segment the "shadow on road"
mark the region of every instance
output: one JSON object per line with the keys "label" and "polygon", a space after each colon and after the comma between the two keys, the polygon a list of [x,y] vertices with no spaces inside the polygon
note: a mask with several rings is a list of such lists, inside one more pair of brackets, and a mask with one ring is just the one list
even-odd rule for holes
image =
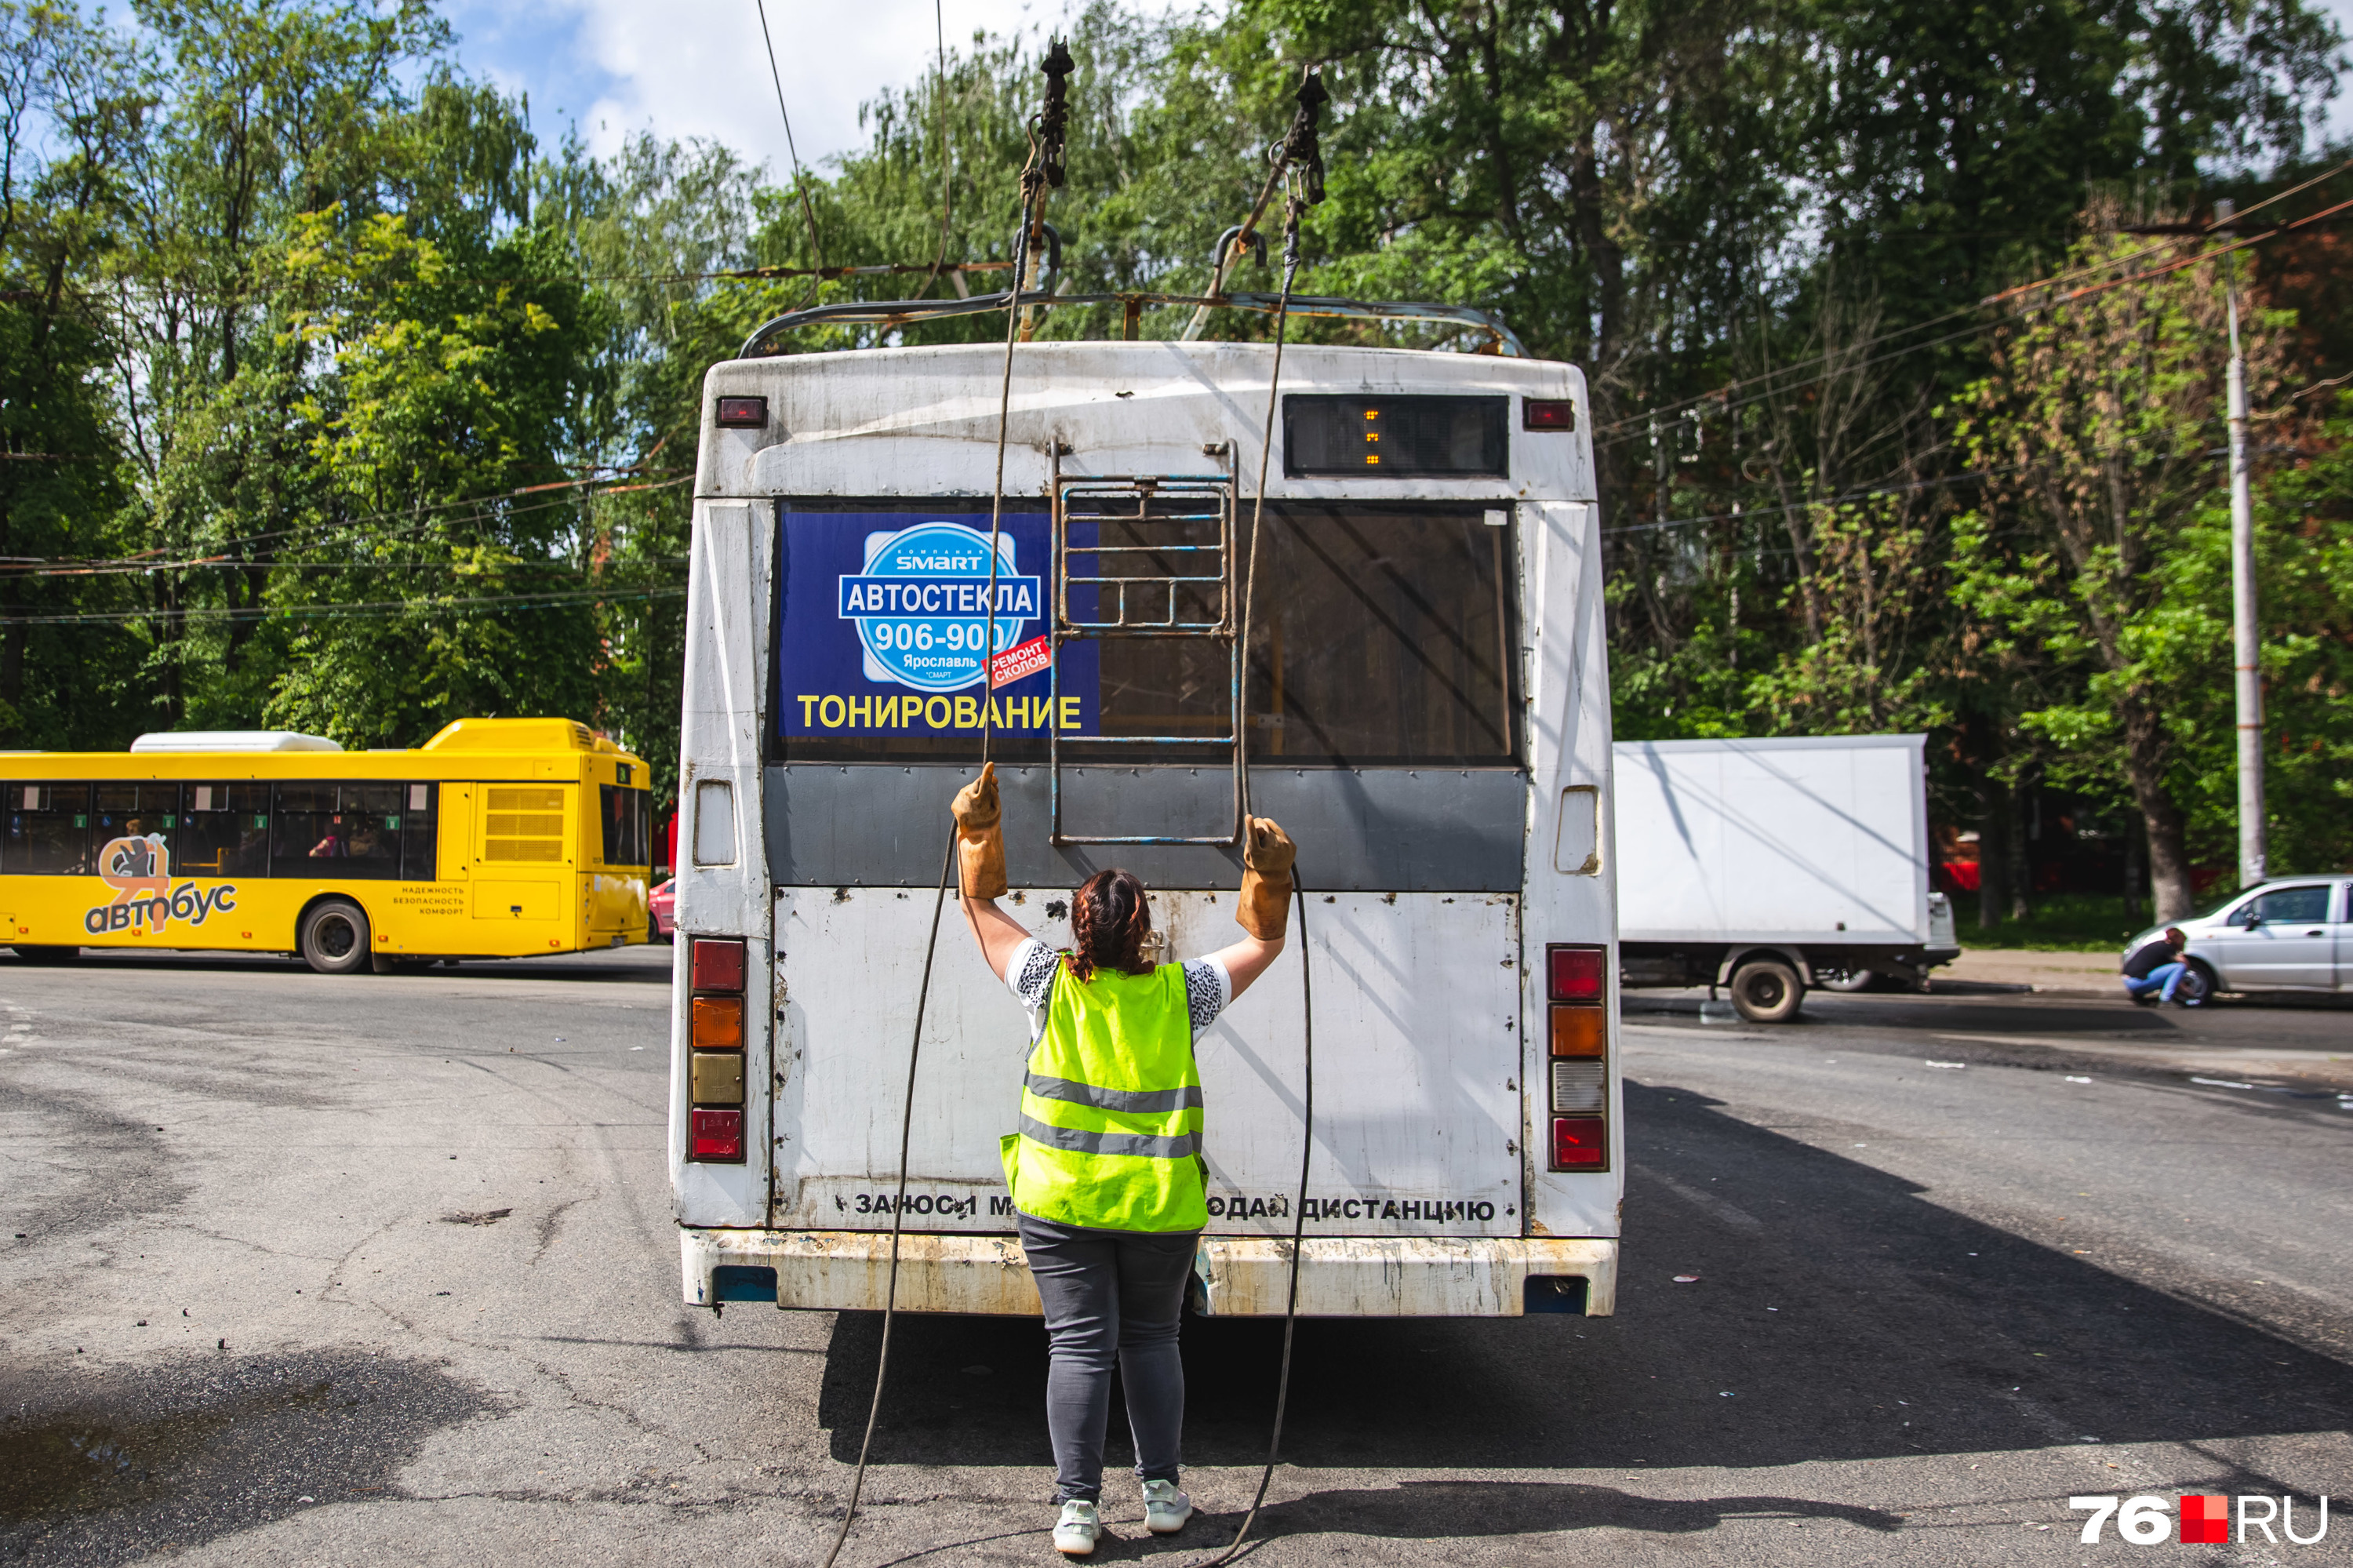
{"label": "shadow on road", "polygon": [[2293,993],[2215,998],[2196,1011],[2135,1006],[2123,998],[2053,997],[1980,991],[1964,996],[1945,991],[1934,995],[1808,992],[1799,1017],[1788,1025],[1754,1025],[1739,1021],[1721,1000],[1709,1010],[1704,991],[1628,992],[1621,1008],[1626,1022],[1689,1027],[1699,1023],[1795,1037],[1821,1027],[1882,1035],[2005,1034],[2039,1039],[2110,1041],[2154,1046],[2188,1045],[2327,1049],[2341,1044],[2353,997]]}
{"label": "shadow on road", "polygon": [[[2353,1369],[2255,1326],[2121,1279],[2095,1266],[1944,1210],[1886,1173],[1741,1121],[1689,1089],[1627,1084],[1632,1161],[1618,1317],[1460,1320],[1309,1320],[1300,1326],[1284,1459],[1308,1467],[1433,1468],[1740,1467],[2041,1447],[2089,1438],[2118,1444],[2341,1429],[2353,1415]],[[1043,1330],[1034,1320],[902,1318],[874,1455],[881,1463],[1031,1465],[1047,1496]],[[1195,1320],[1186,1326],[1188,1464],[1249,1467],[1263,1460],[1280,1349],[1279,1322]],[[1676,1518],[1816,1507],[1773,1498],[1657,1503],[1585,1488],[1448,1482],[1461,1500],[1440,1534],[1504,1533],[1613,1520],[1609,1509],[1663,1510],[1639,1528],[1672,1531]],[[855,1460],[875,1366],[879,1315],[842,1314],[833,1333],[818,1412],[837,1459]],[[1427,1499],[1454,1492],[1320,1493],[1275,1510],[1278,1530],[1316,1530],[1326,1516],[1377,1533],[1431,1533]],[[1107,1466],[1133,1462],[1116,1414]]]}
{"label": "shadow on road", "polygon": [[[1887,1533],[1903,1528],[1903,1517],[1890,1511],[1770,1495],[1671,1499],[1644,1498],[1608,1487],[1551,1482],[1448,1480],[1405,1482],[1391,1489],[1329,1489],[1266,1506],[1252,1527],[1250,1546],[1236,1561],[1252,1561],[1259,1545],[1284,1537],[1336,1532],[1398,1541],[1457,1540],[1514,1536],[1588,1528],[1616,1528],[1663,1535],[1699,1534],[1735,1520],[1839,1522]],[[1108,1562],[1134,1561],[1166,1553],[1172,1542],[1151,1537],[1134,1523],[1107,1522],[1093,1560]],[[1246,1512],[1203,1510],[1198,1511],[1181,1541],[1196,1552],[1216,1551],[1231,1541]],[[929,1561],[956,1562],[974,1547],[1044,1532],[1035,1530],[944,1543],[892,1560],[881,1568],[901,1568]]]}
{"label": "shadow on road", "polygon": [[[2134,1007],[2121,1000],[2112,1006],[2081,1000],[2042,1001],[2025,996],[1992,998],[1844,995],[1809,992],[1797,1022],[1801,1025],[1860,1027],[1875,1031],[1974,1032],[2100,1037],[2124,1034],[2163,1041],[2188,1036],[2184,1013]],[[1704,992],[1628,993],[1621,1012],[1627,1022],[1686,1022],[1703,1017]],[[1788,1026],[1756,1025],[1720,1016],[1723,1026],[1746,1030],[1781,1030]],[[1718,1003],[1719,1015],[1729,1004]]]}

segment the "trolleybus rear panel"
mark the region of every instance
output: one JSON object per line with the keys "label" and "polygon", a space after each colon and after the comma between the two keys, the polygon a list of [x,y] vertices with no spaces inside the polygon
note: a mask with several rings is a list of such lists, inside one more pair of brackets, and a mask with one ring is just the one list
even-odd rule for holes
{"label": "trolleybus rear panel", "polygon": [[[1211,1204],[1196,1304],[1212,1313],[1279,1312],[1298,1180],[1303,1054],[1297,963],[1313,965],[1316,1041],[1314,1129],[1301,1310],[1333,1315],[1611,1309],[1622,1171],[1609,801],[1608,692],[1590,441],[1556,407],[1587,408],[1580,373],[1554,362],[1297,345],[1286,353],[1245,698],[1252,811],[1279,819],[1300,842],[1305,937],[1199,1040]],[[769,1296],[788,1308],[879,1308],[886,1272],[907,1053],[954,789],[977,767],[981,616],[1002,350],[951,346],[724,363],[707,377],[687,633],[670,1146],[688,1302]],[[1067,944],[1070,891],[1095,868],[1127,864],[1146,880],[1173,958],[1229,943],[1240,855],[1229,843],[1050,843],[1057,803],[1065,835],[1229,836],[1235,786],[1227,747],[1176,743],[1217,732],[1234,705],[1222,653],[1203,640],[1065,643],[1057,672],[1035,658],[1054,615],[1110,621],[1113,524],[1079,524],[1080,491],[1187,475],[1235,514],[1233,586],[1240,574],[1271,351],[1250,344],[1034,343],[1015,355],[998,577],[999,735],[1014,914],[1053,944]],[[1036,1311],[997,1160],[1029,1044],[1021,1012],[978,959],[952,906],[941,931],[916,1081],[900,1303],[913,1310]],[[698,1141],[693,969],[696,937],[743,942],[742,1004],[740,1147]],[[1555,1056],[1552,948],[1569,947],[1596,977],[1577,1063]],[[1182,621],[1219,589],[1173,587],[1142,615]],[[1556,1108],[1576,1109],[1586,1149],[1556,1169]],[[1063,497],[1067,548],[1054,553],[1054,496]]]}

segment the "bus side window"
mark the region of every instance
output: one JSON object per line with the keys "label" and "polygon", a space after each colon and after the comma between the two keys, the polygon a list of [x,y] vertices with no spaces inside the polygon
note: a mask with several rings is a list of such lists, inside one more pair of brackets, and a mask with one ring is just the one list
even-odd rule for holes
{"label": "bus side window", "polygon": [[199,876],[266,876],[269,871],[268,833],[270,806],[269,787],[263,784],[189,784],[181,787],[180,829],[172,841],[174,873]]}
{"label": "bus side window", "polygon": [[343,864],[336,874],[349,878],[396,879],[400,875],[402,808],[406,792],[402,785],[386,783],[342,784],[338,802],[343,846]]}
{"label": "bus side window", "polygon": [[431,783],[410,783],[400,787],[402,795],[398,831],[400,878],[409,882],[428,882],[436,879],[438,823],[438,788]]}
{"label": "bus side window", "polygon": [[343,853],[343,824],[338,821],[338,787],[332,783],[290,782],[275,785],[269,832],[271,875],[315,877],[335,874]]}
{"label": "bus side window", "polygon": [[557,788],[492,785],[482,789],[484,861],[558,863],[564,859],[564,789]]}
{"label": "bus side window", "polygon": [[165,846],[164,863],[170,866],[172,847],[177,841],[180,785],[174,783],[106,781],[94,786],[94,808],[90,820],[90,853],[94,861],[113,842],[124,839],[160,839]]}
{"label": "bus side window", "polygon": [[87,874],[90,869],[90,784],[86,782],[40,783],[11,783],[5,787],[4,835],[0,835],[0,874]]}

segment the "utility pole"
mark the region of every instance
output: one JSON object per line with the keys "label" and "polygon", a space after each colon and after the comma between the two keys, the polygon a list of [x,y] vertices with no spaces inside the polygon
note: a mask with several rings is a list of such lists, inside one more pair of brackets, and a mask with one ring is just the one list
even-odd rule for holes
{"label": "utility pole", "polygon": [[[2265,880],[2267,865],[2263,776],[2263,699],[2260,677],[2256,588],[2248,451],[2248,418],[2243,356],[2240,338],[2235,255],[2226,260],[2226,309],[2230,343],[2228,383],[2234,659],[2241,886],[2249,886]],[[2218,228],[2232,217],[2235,203],[2224,198],[2215,204]]]}

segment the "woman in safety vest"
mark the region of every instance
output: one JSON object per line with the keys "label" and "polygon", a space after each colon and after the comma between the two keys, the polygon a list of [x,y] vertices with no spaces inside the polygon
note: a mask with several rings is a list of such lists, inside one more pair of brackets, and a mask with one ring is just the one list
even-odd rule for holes
{"label": "woman in safety vest", "polygon": [[1177,1336],[1182,1298],[1206,1219],[1201,1092],[1194,1040],[1282,950],[1294,847],[1272,820],[1250,820],[1237,918],[1248,936],[1204,959],[1152,966],[1141,955],[1152,922],[1144,885],[1126,870],[1102,870],[1078,888],[1071,910],[1074,950],[1058,954],[996,906],[1007,888],[1000,807],[992,765],[954,800],[964,910],[987,964],[1030,1012],[1032,1046],[1021,1096],[1019,1130],[1001,1140],[1021,1242],[1040,1296],[1051,1346],[1047,1405],[1061,1507],[1052,1542],[1066,1556],[1089,1556],[1095,1547],[1111,1371],[1121,1369],[1149,1531],[1173,1534],[1189,1520],[1193,1505],[1177,1485],[1184,1394]]}

